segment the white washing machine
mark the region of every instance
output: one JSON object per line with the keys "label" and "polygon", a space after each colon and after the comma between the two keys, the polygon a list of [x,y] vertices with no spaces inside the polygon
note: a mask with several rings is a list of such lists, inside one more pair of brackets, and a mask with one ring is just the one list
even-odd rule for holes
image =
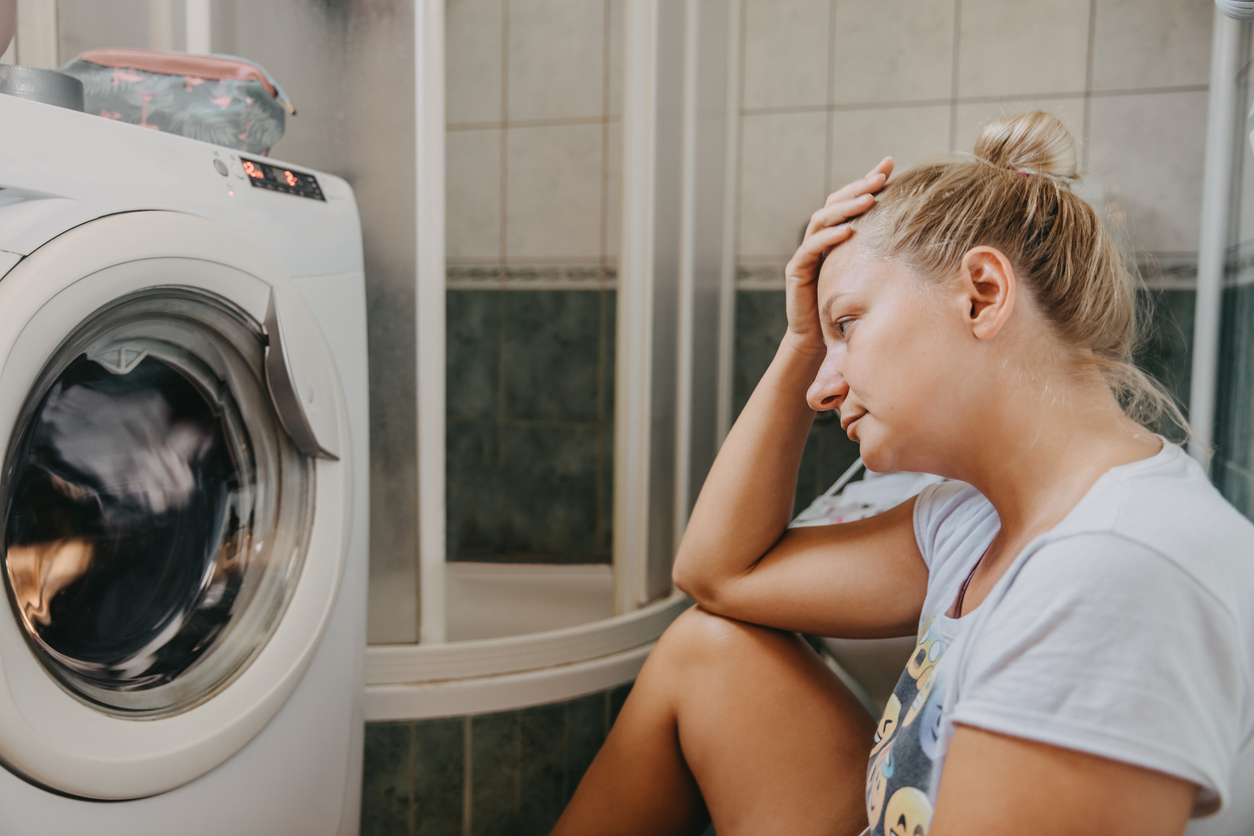
{"label": "white washing machine", "polygon": [[351,188],[336,177],[73,111],[0,94],[0,520],[4,535],[0,649],[0,834],[309,836],[357,833],[360,801],[368,491],[366,323],[360,224]]}

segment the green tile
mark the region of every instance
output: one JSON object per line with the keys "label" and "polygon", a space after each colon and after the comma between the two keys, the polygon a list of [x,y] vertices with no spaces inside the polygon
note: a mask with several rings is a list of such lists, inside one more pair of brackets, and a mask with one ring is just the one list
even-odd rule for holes
{"label": "green tile", "polygon": [[607,735],[608,695],[604,692],[571,700],[569,704],[567,751],[567,798],[572,794],[603,743]]}
{"label": "green tile", "polygon": [[416,722],[413,727],[414,767],[413,791],[415,836],[443,836],[461,833],[464,802],[465,753],[464,740],[465,719],[461,718],[447,718]]}
{"label": "green tile", "polygon": [[609,553],[599,551],[597,540],[597,484],[598,428],[594,425],[545,426],[505,425],[502,436],[502,479],[508,495],[508,538],[502,544],[503,551],[531,555],[544,562],[607,562]]}
{"label": "green tile", "polygon": [[564,808],[566,801],[567,728],[567,703],[558,703],[525,709],[519,712],[520,743],[519,808],[518,836],[544,836],[550,832]]}
{"label": "green tile", "polygon": [[518,825],[519,725],[517,711],[473,717],[471,721],[472,778],[471,829],[473,836],[514,836]]}
{"label": "green tile", "polygon": [[734,362],[733,381],[733,416],[738,415],[773,358],[787,327],[783,291],[740,291],[736,293],[735,308]]}
{"label": "green tile", "polygon": [[1228,500],[1248,517],[1254,520],[1254,284],[1242,284],[1224,290],[1217,387],[1216,422],[1214,440],[1215,456],[1211,471],[1216,484]]}
{"label": "green tile", "polygon": [[601,426],[598,430],[598,454],[597,514],[595,525],[594,552],[606,562],[611,562],[613,527],[614,455],[614,433],[613,424]]}
{"label": "green tile", "polygon": [[361,823],[361,836],[409,836],[413,810],[412,785],[412,723],[367,723],[365,729]]}
{"label": "green tile", "polygon": [[500,432],[496,422],[472,422],[450,421],[446,428],[446,545],[449,560],[474,560],[499,553],[506,549],[512,537],[509,520],[510,502],[508,487],[503,477],[499,441]]}
{"label": "green tile", "polygon": [[516,420],[594,421],[598,419],[598,381],[601,359],[602,294],[595,291],[513,291],[505,293],[503,360],[505,404],[505,417]]}
{"label": "green tile", "polygon": [[634,683],[626,683],[626,684],[618,686],[609,692],[609,721],[611,726],[617,718],[631,690]]}
{"label": "green tile", "polygon": [[[1191,378],[1191,352],[1194,322],[1195,294],[1193,290],[1155,290],[1138,293],[1138,304],[1144,325],[1141,344],[1136,348],[1135,359],[1137,365],[1164,385],[1183,408],[1187,408]],[[1155,429],[1181,441],[1185,434],[1163,424]]]}
{"label": "green tile", "polygon": [[613,422],[614,416],[616,373],[616,353],[617,299],[615,290],[601,291],[602,334],[601,345],[601,405],[599,414],[602,421]]}
{"label": "green tile", "polygon": [[446,338],[447,348],[446,371],[447,414],[450,419],[490,419],[499,416],[500,401],[501,323],[502,291],[456,291],[446,293]]}

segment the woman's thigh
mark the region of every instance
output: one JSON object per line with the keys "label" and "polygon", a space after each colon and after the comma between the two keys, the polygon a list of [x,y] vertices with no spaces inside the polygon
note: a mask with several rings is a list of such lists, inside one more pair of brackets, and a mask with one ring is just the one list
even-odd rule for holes
{"label": "woman's thigh", "polygon": [[[873,719],[804,641],[792,634],[730,620],[694,608],[683,614],[666,632],[647,661],[606,742],[555,833],[684,833],[699,830],[707,807],[719,836],[742,834],[858,834],[865,826],[863,782],[874,731]],[[589,830],[594,814],[602,823]]]}

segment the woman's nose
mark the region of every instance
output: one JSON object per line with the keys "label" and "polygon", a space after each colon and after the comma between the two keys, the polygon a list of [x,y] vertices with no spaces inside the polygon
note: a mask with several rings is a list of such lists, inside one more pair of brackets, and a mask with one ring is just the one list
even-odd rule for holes
{"label": "woman's nose", "polygon": [[834,350],[829,350],[816,376],[807,393],[807,401],[812,410],[821,412],[839,408],[848,392],[848,388]]}

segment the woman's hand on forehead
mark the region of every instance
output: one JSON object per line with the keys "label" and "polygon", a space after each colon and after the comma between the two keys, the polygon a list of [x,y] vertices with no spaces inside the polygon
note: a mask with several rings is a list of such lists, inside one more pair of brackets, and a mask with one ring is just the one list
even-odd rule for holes
{"label": "woman's hand on forehead", "polygon": [[848,221],[867,211],[875,203],[874,194],[883,188],[893,169],[892,157],[886,157],[863,178],[848,184],[828,197],[824,206],[813,214],[806,229],[804,239],[785,269],[786,283],[786,304],[788,319],[788,338],[797,349],[807,353],[822,354],[824,349],[817,297],[817,278],[824,258],[831,249],[848,240],[852,234]]}

